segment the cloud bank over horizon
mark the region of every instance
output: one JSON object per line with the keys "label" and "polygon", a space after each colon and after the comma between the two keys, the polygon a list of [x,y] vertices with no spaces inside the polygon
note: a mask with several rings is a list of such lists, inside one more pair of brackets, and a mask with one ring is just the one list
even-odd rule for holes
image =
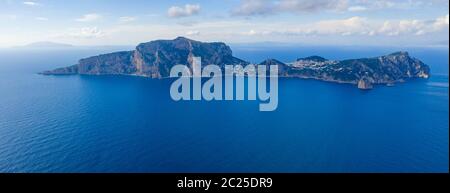
{"label": "cloud bank over horizon", "polygon": [[155,39],[171,39],[178,36],[186,36],[190,38],[205,41],[224,41],[230,43],[246,43],[267,41],[319,45],[396,45],[419,46],[448,46],[449,27],[448,0],[406,0],[402,1],[386,0],[240,0],[206,1],[202,0],[190,1],[152,1],[136,0],[128,2],[100,0],[95,2],[87,0],[61,2],[50,0],[23,1],[15,0],[0,0],[0,47],[20,45],[41,41],[50,41],[68,43],[76,45],[130,45]]}

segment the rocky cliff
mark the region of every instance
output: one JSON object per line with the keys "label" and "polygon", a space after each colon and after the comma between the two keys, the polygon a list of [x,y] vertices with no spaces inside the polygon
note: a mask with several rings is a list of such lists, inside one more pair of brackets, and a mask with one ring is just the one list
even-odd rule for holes
{"label": "rocky cliff", "polygon": [[[140,44],[132,51],[119,52],[91,57],[80,60],[78,64],[71,66],[43,72],[42,74],[49,75],[64,75],[75,74],[98,75],[133,75],[157,78],[169,77],[170,70],[173,66],[179,64],[186,65],[191,67],[192,61],[194,56],[202,58],[202,65],[215,64],[223,67],[226,65],[248,65],[249,63],[233,56],[230,47],[223,43],[205,43],[180,37],[173,40],[158,40]],[[371,89],[374,84],[392,84],[398,82],[402,82],[410,78],[428,78],[430,73],[430,68],[418,59],[412,57],[406,52],[397,52],[385,56],[337,61],[333,60],[328,60],[319,56],[312,56],[298,59],[294,62],[287,64],[274,59],[267,60],[259,64],[267,66],[274,65],[279,65],[279,75],[283,77],[288,77],[309,78],[327,81],[353,84],[362,89]]]}
{"label": "rocky cliff", "polygon": [[355,84],[362,89],[370,89],[375,84],[392,84],[398,82],[402,82],[410,78],[428,78],[430,73],[430,68],[418,59],[410,57],[407,52],[397,52],[384,56],[369,58],[355,59],[338,61],[328,60],[317,56],[300,59],[290,65],[288,76],[291,77],[310,78],[334,82]]}
{"label": "rocky cliff", "polygon": [[79,60],[79,63],[73,66],[43,72],[42,74],[49,75],[83,74],[90,75],[120,75],[135,75],[156,78],[161,78],[168,77],[173,66],[178,64],[191,66],[194,55],[202,58],[202,65],[214,64],[222,66],[227,65],[235,65],[240,64],[245,66],[249,63],[232,56],[232,51],[229,46],[223,43],[205,43],[188,39],[183,37],[179,37],[173,40],[159,40],[141,44],[137,46],[135,50],[101,55]]}

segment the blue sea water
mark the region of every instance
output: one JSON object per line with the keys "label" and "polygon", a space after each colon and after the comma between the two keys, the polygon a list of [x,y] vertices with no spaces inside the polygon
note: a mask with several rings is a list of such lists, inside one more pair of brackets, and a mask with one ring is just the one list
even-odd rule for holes
{"label": "blue sea water", "polygon": [[[7,172],[449,172],[449,111],[448,48],[409,48],[410,54],[419,58],[431,66],[433,76],[428,80],[413,80],[392,87],[378,86],[372,91],[361,91],[353,86],[309,80],[293,79],[279,79],[279,108],[273,112],[258,112],[258,101],[173,102],[170,97],[169,88],[172,80],[159,80],[136,77],[118,76],[41,76],[37,72],[76,63],[79,58],[112,51],[87,49],[77,50],[0,50],[0,172]],[[319,55],[332,59],[356,58],[383,55],[397,50],[397,48],[311,47],[256,47],[234,46],[234,54],[255,63],[267,58],[276,58],[286,62],[310,55]]]}

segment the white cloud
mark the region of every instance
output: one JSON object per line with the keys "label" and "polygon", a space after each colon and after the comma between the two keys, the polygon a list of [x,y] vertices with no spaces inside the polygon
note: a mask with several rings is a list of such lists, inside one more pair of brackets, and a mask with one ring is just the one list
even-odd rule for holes
{"label": "white cloud", "polygon": [[379,34],[391,36],[395,36],[407,34],[411,34],[412,33],[417,35],[421,35],[425,33],[425,32],[421,30],[424,28],[425,24],[424,22],[417,20],[403,20],[399,21],[385,21],[383,25],[377,32]]}
{"label": "white cloud", "polygon": [[84,27],[82,28],[74,28],[69,30],[69,32],[62,35],[64,37],[77,38],[81,38],[86,39],[103,37],[107,34],[106,33],[96,27]]}
{"label": "white cloud", "polygon": [[367,9],[367,7],[363,6],[352,6],[348,8],[348,11],[354,12],[361,11],[366,11]]}
{"label": "white cloud", "polygon": [[448,0],[407,0],[403,1],[397,0],[241,0],[239,5],[231,11],[233,15],[247,16],[266,15],[285,13],[305,13],[327,11],[341,12],[348,11],[352,12],[359,11],[377,10],[396,9],[419,9],[428,6],[448,6]]}
{"label": "white cloud", "polygon": [[30,6],[38,6],[42,4],[32,1],[26,1],[22,3],[25,5]]}
{"label": "white cloud", "polygon": [[242,35],[251,36],[260,36],[269,35],[278,34],[278,32],[271,31],[265,30],[261,30],[259,31],[252,29],[250,31],[242,33]]}
{"label": "white cloud", "polygon": [[368,35],[374,35],[374,29],[377,26],[371,25],[370,21],[366,18],[360,17],[351,17],[351,18],[336,20],[323,20],[316,22],[308,24],[298,25],[295,27],[288,28],[282,27],[290,24],[282,24],[279,26],[274,26],[273,29],[264,28],[257,30],[251,30],[244,34],[255,36],[274,36],[278,35],[287,37],[290,36],[346,36],[353,35],[357,36]]}
{"label": "white cloud", "polygon": [[446,28],[448,29],[449,25],[449,14],[445,15],[447,16],[440,17],[435,20],[433,24],[433,29],[436,30],[440,30]]}
{"label": "white cloud", "polygon": [[35,17],[36,20],[41,21],[48,21],[49,19],[45,17]]}
{"label": "white cloud", "polygon": [[254,30],[253,29],[251,30],[246,34],[249,35],[254,35],[259,34]]}
{"label": "white cloud", "polygon": [[86,14],[79,18],[75,19],[76,21],[81,22],[92,22],[97,21],[102,18],[102,16],[98,14],[94,13],[90,13],[92,14]]}
{"label": "white cloud", "polygon": [[270,2],[263,0],[243,0],[239,6],[233,10],[233,14],[236,15],[242,15],[246,16],[253,15],[264,15],[273,14],[275,11],[274,7],[276,6],[271,2]]}
{"label": "white cloud", "polygon": [[326,11],[330,10],[335,11],[342,11],[348,9],[348,0],[313,0],[315,1],[307,0],[276,0],[278,1],[270,0],[242,0],[239,6],[232,11],[233,15],[241,15],[245,16],[260,15],[267,15],[271,14],[287,12],[296,13],[313,12],[318,11]]}
{"label": "white cloud", "polygon": [[199,13],[201,8],[199,4],[194,5],[190,4],[187,4],[183,7],[173,6],[168,9],[168,16],[173,18],[186,17],[195,15]]}
{"label": "white cloud", "polygon": [[197,36],[201,34],[199,33],[201,32],[197,31],[193,30],[195,31],[190,31],[186,32],[186,35],[189,36]]}
{"label": "white cloud", "polygon": [[359,7],[359,6],[364,7],[368,10],[376,10],[397,9],[401,10],[416,9],[422,9],[425,7],[448,7],[448,0],[349,0],[349,4],[352,6]]}
{"label": "white cloud", "polygon": [[429,0],[408,0],[404,1],[392,0],[359,0],[355,2],[358,3],[363,4],[366,6],[371,9],[411,9],[418,8],[426,6],[429,2]]}
{"label": "white cloud", "polygon": [[322,34],[328,34],[349,35],[365,35],[370,33],[371,29],[370,24],[367,18],[357,17],[351,17],[351,18],[340,20],[329,20],[317,22],[313,27],[317,33]]}
{"label": "white cloud", "polygon": [[448,15],[431,20],[389,20],[385,21],[375,20],[369,20],[368,18],[360,17],[353,17],[345,19],[335,20],[323,20],[308,24],[298,25],[294,27],[287,28],[283,26],[295,26],[291,24],[272,24],[269,29],[266,25],[249,25],[252,29],[246,32],[240,33],[240,35],[253,36],[278,36],[276,35],[286,36],[347,36],[351,35],[356,36],[414,36],[420,36],[432,33],[443,32],[449,28]]}
{"label": "white cloud", "polygon": [[377,32],[377,34],[392,36],[405,35],[422,35],[430,33],[439,32],[439,31],[448,30],[449,26],[449,15],[447,14],[446,16],[440,17],[430,21],[426,20],[410,20],[390,21],[386,21],[382,26]]}
{"label": "white cloud", "polygon": [[[269,25],[264,21],[259,21],[243,19],[231,19],[215,20],[198,22],[189,26],[177,25],[155,24],[146,24],[132,23],[125,25],[116,25],[100,29],[94,27],[79,29],[72,29],[66,32],[64,37],[59,36],[61,41],[83,42],[86,44],[103,44],[107,42],[110,44],[136,44],[147,41],[157,39],[171,39],[178,36],[188,36],[200,41],[250,42],[272,41],[281,42],[298,42],[316,44],[333,44],[396,45],[404,45],[408,44],[421,45],[428,45],[432,42],[440,42],[447,39],[448,33],[448,27],[447,16],[429,20],[383,20],[374,18],[372,19],[364,17],[352,17],[341,19],[327,20],[323,20],[307,23],[297,23],[294,21],[284,21],[274,22]],[[131,36],[125,36],[122,34],[134,34]]]}
{"label": "white cloud", "polygon": [[124,23],[136,21],[138,19],[135,17],[128,16],[124,16],[119,18],[119,22]]}
{"label": "white cloud", "polygon": [[313,0],[315,1],[307,0],[280,0],[278,4],[277,5],[277,9],[280,11],[299,12],[297,13],[306,12],[325,11],[330,10],[335,11],[339,11],[346,10],[348,6],[348,0]]}

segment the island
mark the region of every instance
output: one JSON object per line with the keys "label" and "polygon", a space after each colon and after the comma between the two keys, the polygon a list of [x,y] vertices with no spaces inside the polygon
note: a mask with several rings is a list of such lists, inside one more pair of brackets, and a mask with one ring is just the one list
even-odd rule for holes
{"label": "island", "polygon": [[[79,60],[78,64],[43,72],[40,74],[49,75],[73,75],[77,74],[86,75],[130,75],[147,77],[152,78],[164,78],[169,77],[170,69],[174,66],[179,64],[188,66],[192,68],[193,57],[201,57],[203,64],[213,64],[218,65],[223,68],[227,65],[255,65],[233,56],[231,48],[224,43],[218,42],[207,43],[193,40],[183,37],[179,37],[173,40],[158,40],[140,44],[133,50],[100,55]],[[352,84],[361,89],[372,89],[374,85],[382,84],[390,86],[396,83],[405,81],[412,78],[429,78],[430,74],[430,67],[418,59],[411,57],[408,52],[402,51],[383,56],[368,58],[341,60],[329,60],[319,56],[312,56],[304,58],[300,58],[295,61],[288,63],[284,63],[274,59],[269,59],[262,62],[258,65],[278,65],[280,77],[285,77],[311,79],[341,83]]]}

